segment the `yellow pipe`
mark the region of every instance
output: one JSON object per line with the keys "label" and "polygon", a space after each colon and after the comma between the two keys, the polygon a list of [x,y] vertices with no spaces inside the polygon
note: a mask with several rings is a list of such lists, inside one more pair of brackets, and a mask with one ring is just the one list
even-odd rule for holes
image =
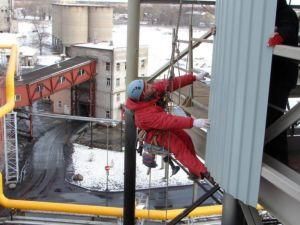
{"label": "yellow pipe", "polygon": [[[24,210],[32,210],[45,211],[60,212],[98,215],[116,217],[123,217],[123,208],[112,207],[96,206],[77,204],[70,204],[50,202],[33,201],[21,200],[8,199],[4,194],[3,189],[3,180],[2,173],[0,173],[0,205],[5,208],[19,209]],[[170,220],[174,218],[185,209],[163,210],[144,210],[136,209],[135,213],[136,217],[141,219],[162,220]],[[214,206],[207,206],[199,207],[189,214],[189,217],[196,217],[218,215],[222,215],[222,205],[216,205]]]}
{"label": "yellow pipe", "polygon": [[1,118],[6,114],[12,111],[14,107],[15,103],[15,96],[14,77],[16,68],[17,56],[17,46],[12,44],[0,44],[0,48],[11,49],[9,62],[8,64],[6,76],[6,102],[0,109],[0,118]]}

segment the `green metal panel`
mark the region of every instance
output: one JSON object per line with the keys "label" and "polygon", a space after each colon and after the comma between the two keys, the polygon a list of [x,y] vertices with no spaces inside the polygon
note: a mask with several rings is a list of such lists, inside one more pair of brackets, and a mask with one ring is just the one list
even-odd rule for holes
{"label": "green metal panel", "polygon": [[227,193],[249,205],[255,206],[257,202],[261,169],[267,103],[272,51],[266,44],[274,29],[276,1],[272,0],[216,0],[216,34],[214,46],[211,91],[210,95],[209,116],[212,122],[208,135],[206,155],[206,162],[210,171]]}

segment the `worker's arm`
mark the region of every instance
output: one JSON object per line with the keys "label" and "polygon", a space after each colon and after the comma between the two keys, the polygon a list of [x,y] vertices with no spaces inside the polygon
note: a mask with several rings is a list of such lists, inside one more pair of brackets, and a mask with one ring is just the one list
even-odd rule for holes
{"label": "worker's arm", "polygon": [[143,129],[156,129],[160,130],[179,129],[185,129],[192,128],[194,119],[190,117],[185,117],[172,115],[165,112],[164,111],[160,112],[150,112],[149,110],[149,112],[141,114],[137,113],[135,113],[135,119],[137,127],[139,127]]}
{"label": "worker's arm", "polygon": [[170,80],[167,79],[153,83],[154,88],[160,93],[163,93],[167,91],[173,91],[177,89],[191,84],[196,80],[196,76],[195,76],[191,74],[187,74],[179,77],[176,77]]}

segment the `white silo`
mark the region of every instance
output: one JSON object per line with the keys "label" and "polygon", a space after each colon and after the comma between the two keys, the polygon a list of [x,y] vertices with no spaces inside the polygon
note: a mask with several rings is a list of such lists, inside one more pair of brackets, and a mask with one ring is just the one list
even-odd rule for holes
{"label": "white silo", "polygon": [[51,11],[53,12],[52,17],[52,35],[57,39],[61,39],[62,33],[61,35],[62,25],[62,7],[61,5],[53,4],[52,7],[53,10]]}
{"label": "white silo", "polygon": [[67,47],[73,44],[84,43],[88,42],[88,6],[84,5],[66,4],[62,6],[61,18],[62,28],[62,44]]}
{"label": "white silo", "polygon": [[11,4],[12,4],[10,0],[0,0],[0,32],[8,32],[10,31],[11,21]]}
{"label": "white silo", "polygon": [[89,17],[88,24],[89,22],[88,31],[88,38],[90,42],[94,42],[111,41],[112,39],[113,18],[113,11],[112,7],[106,6],[99,6],[95,5],[93,6],[89,6]]}

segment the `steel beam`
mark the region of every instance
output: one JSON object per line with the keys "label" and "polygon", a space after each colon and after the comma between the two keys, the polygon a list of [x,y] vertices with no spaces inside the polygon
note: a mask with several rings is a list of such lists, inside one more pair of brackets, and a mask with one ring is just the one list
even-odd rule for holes
{"label": "steel beam", "polygon": [[300,103],[299,103],[296,105],[290,110],[282,116],[271,125],[267,128],[265,135],[265,144],[269,143],[272,140],[285,130],[294,123],[298,120],[300,119]]}

